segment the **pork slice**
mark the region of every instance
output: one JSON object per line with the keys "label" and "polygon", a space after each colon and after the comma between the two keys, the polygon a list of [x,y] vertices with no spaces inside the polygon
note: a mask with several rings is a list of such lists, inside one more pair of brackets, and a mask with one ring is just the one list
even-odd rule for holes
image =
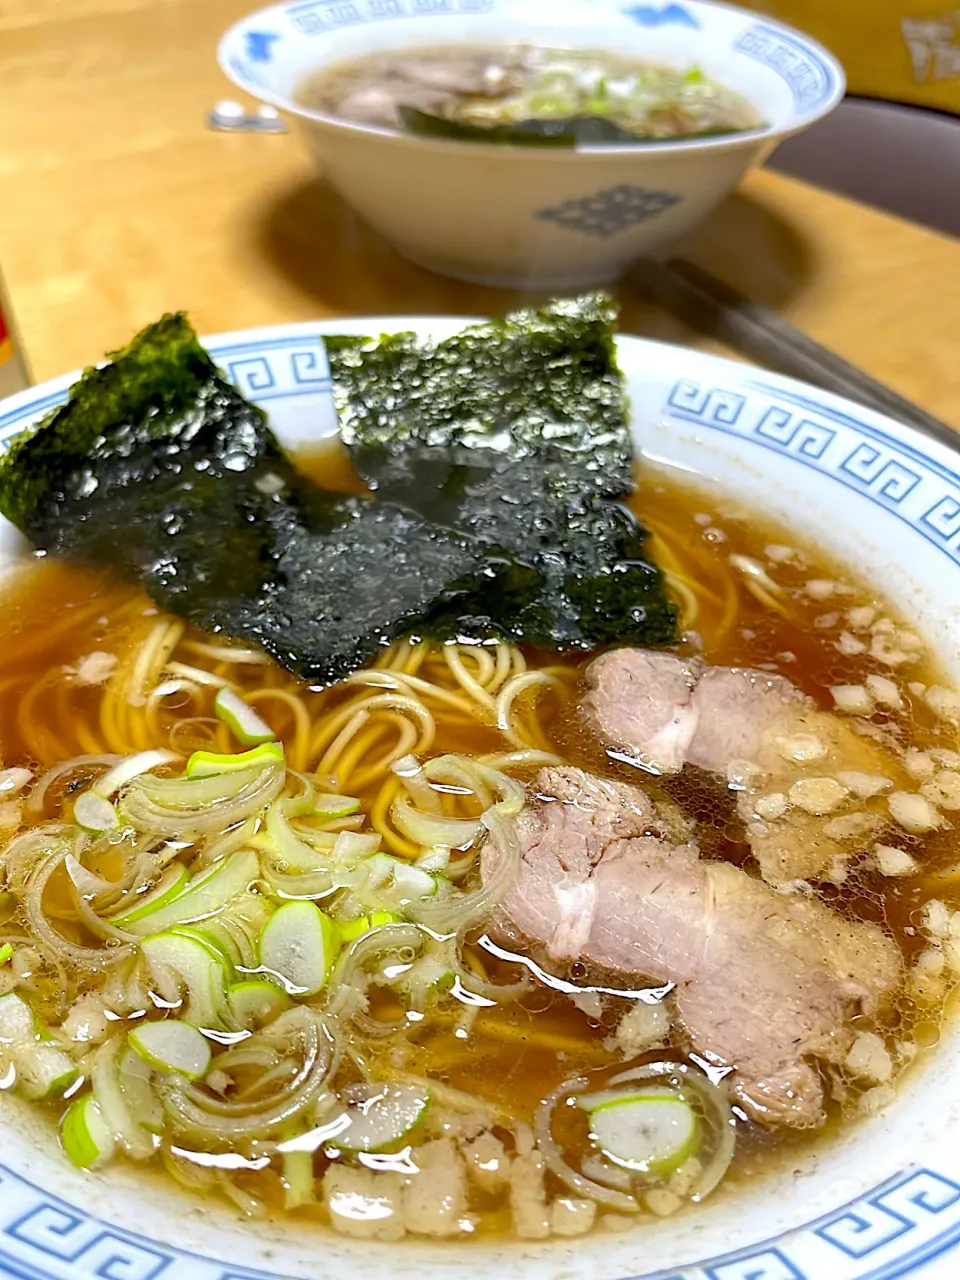
{"label": "pork slice", "polygon": [[[530,941],[546,944],[553,958],[577,958],[632,977],[674,983],[677,1017],[692,1048],[716,1064],[729,1066],[740,1102],[757,1118],[770,1125],[813,1126],[823,1119],[823,1089],[813,1059],[839,1062],[853,1039],[848,1020],[858,1010],[872,1011],[898,980],[901,960],[893,942],[874,926],[845,920],[815,899],[780,893],[729,864],[702,861],[692,844],[673,845],[658,834],[651,801],[635,788],[590,777],[574,769],[542,771],[537,780],[538,799],[516,820],[522,851],[522,869],[502,908],[504,924]],[[492,836],[482,858],[485,874],[498,854]],[[610,801],[626,806],[629,817],[617,812]],[[544,798],[561,789],[567,799]],[[645,819],[650,813],[650,825],[631,834]]]}
{"label": "pork slice", "polygon": [[787,716],[812,704],[790,681],[778,675],[752,669],[717,666],[705,668],[697,684],[694,697],[698,713],[696,731],[687,750],[686,761],[710,772],[725,774],[731,761],[756,761],[764,734]]}
{"label": "pork slice", "polygon": [[693,1047],[714,1061],[735,1067],[737,1095],[752,1115],[768,1124],[808,1127],[823,1120],[821,1077],[809,1059],[840,1062],[853,1039],[848,1019],[857,1009],[872,1010],[899,977],[899,958],[893,943],[874,926],[846,921],[814,899],[781,894],[725,863],[650,862],[640,850],[597,866],[594,923],[584,956],[612,968],[638,970],[677,984],[676,1013]]}
{"label": "pork slice", "polygon": [[400,123],[399,106],[405,105],[433,114],[442,113],[443,109],[454,104],[457,100],[453,94],[423,85],[413,85],[401,78],[387,78],[383,82],[363,85],[353,89],[344,96],[336,107],[336,114],[348,120],[363,124],[387,127],[397,127]]}
{"label": "pork slice", "polygon": [[490,86],[485,72],[489,60],[478,58],[466,58],[455,60],[400,56],[390,63],[390,72],[418,89],[441,91],[448,94],[486,95]]}
{"label": "pork slice", "polygon": [[[616,758],[631,760],[661,772],[676,772],[685,762],[724,778],[743,773],[737,807],[763,878],[777,886],[835,874],[858,849],[854,837],[839,839],[827,834],[825,816],[790,807],[785,799],[794,783],[808,777],[834,778],[845,770],[893,778],[896,766],[889,754],[855,733],[839,716],[819,709],[785,677],[754,669],[686,664],[673,655],[621,648],[602,656],[586,672],[591,689],[581,706],[593,731]],[[754,807],[757,796],[781,796],[779,817],[768,818]],[[744,771],[736,767],[740,761],[751,767]],[[869,820],[864,820],[863,831],[869,834]]]}
{"label": "pork slice", "polygon": [[587,668],[586,677],[589,691],[581,703],[581,709],[592,731],[608,749],[613,748],[619,756],[655,774],[676,773],[682,768],[698,725],[698,708],[693,696],[701,667],[669,653],[624,648],[610,651],[597,659]]}
{"label": "pork slice", "polygon": [[[652,801],[639,789],[591,775],[572,767],[541,769],[536,778],[537,805],[525,807],[516,822],[523,861],[521,876],[525,892],[511,896],[511,908],[493,927],[502,940],[516,941],[517,932],[545,944],[550,959],[579,959],[592,927],[596,888],[590,874],[603,855],[614,856],[622,844],[650,833],[656,820]],[[486,874],[498,854],[495,841],[490,840],[483,851],[482,868]]]}

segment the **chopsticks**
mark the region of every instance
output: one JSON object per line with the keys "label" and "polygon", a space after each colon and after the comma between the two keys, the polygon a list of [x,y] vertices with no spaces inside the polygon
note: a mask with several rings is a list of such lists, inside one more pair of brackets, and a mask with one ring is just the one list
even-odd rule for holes
{"label": "chopsticks", "polygon": [[629,276],[648,298],[667,312],[702,333],[724,343],[748,359],[777,372],[804,381],[867,406],[916,429],[955,450],[960,449],[960,433],[793,327],[774,311],[747,298],[687,260],[671,259],[666,265],[645,258]]}

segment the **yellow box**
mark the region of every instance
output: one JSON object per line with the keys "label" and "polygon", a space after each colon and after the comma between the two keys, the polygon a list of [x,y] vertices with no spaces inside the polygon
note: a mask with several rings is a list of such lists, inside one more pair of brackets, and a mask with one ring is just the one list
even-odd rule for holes
{"label": "yellow box", "polygon": [[941,8],[905,0],[754,0],[749,6],[811,34],[832,50],[846,68],[850,93],[926,106],[960,114],[960,8]]}

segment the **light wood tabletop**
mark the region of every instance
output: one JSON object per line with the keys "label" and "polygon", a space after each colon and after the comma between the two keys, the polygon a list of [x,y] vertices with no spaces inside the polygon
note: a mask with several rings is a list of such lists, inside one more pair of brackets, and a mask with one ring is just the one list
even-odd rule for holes
{"label": "light wood tabletop", "polygon": [[[215,65],[219,33],[252,5],[251,0],[1,0],[0,19],[0,260],[35,378],[41,379],[97,359],[165,310],[185,308],[201,333],[341,314],[492,313],[516,303],[520,295],[454,283],[408,264],[370,233],[323,183],[295,135],[229,135],[208,130],[204,117],[217,98],[237,96]],[[926,409],[960,428],[960,367],[955,348],[960,329],[960,243],[761,170],[679,246],[680,252],[757,300],[778,308],[791,322]],[[625,330],[650,336],[703,343],[636,299],[628,284],[622,288]]]}

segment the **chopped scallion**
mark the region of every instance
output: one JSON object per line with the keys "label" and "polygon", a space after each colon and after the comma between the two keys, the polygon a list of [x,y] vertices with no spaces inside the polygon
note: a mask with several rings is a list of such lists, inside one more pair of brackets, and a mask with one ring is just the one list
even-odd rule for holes
{"label": "chopped scallion", "polygon": [[186,773],[187,778],[200,778],[235,772],[257,766],[266,768],[270,765],[284,762],[284,752],[281,744],[271,741],[259,745],[246,752],[234,754],[221,754],[205,751],[196,751],[188,759]]}
{"label": "chopped scallion", "polygon": [[226,724],[237,739],[246,746],[255,746],[273,741],[277,736],[271,728],[243,698],[227,687],[223,687],[217,693],[214,704],[215,715]]}
{"label": "chopped scallion", "polygon": [[323,989],[340,945],[340,938],[334,922],[317,908],[311,901],[293,901],[279,908],[264,926],[260,939],[260,960],[265,969],[281,979],[291,993],[311,995]]}

